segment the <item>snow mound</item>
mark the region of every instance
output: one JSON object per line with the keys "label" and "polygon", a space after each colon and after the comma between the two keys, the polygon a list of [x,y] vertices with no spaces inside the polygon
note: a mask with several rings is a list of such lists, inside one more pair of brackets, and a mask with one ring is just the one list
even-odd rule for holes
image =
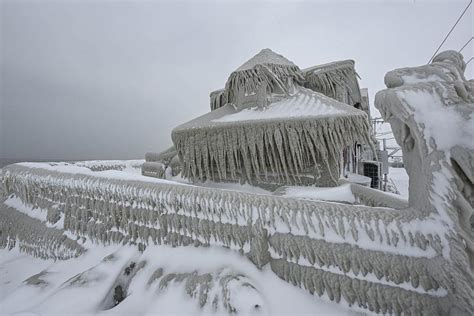
{"label": "snow mound", "polygon": [[[207,248],[155,246],[149,247],[141,254],[134,246],[112,246],[104,247],[96,245],[81,257],[65,261],[40,260],[20,253],[17,248],[10,251],[0,249],[0,271],[1,275],[0,302],[2,315],[24,314],[93,315],[155,315],[159,311],[160,315],[197,315],[222,314],[226,312],[223,302],[227,299],[229,308],[246,315],[307,315],[316,312],[326,315],[354,315],[359,314],[344,306],[332,304],[302,291],[275,276],[268,268],[261,271],[245,258],[229,250],[211,247]],[[219,281],[205,294],[212,298],[218,296],[220,300],[215,311],[212,299],[201,307],[199,299],[199,291],[193,294],[190,290],[199,288],[190,276],[208,275]],[[22,282],[34,275],[43,282]],[[123,295],[122,300],[113,301],[120,298],[119,293]],[[120,284],[123,290],[116,290]]]}

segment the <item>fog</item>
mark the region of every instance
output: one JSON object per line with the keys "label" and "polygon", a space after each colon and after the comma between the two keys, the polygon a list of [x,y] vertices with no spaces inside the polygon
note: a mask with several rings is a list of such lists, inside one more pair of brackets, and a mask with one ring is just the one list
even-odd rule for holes
{"label": "fog", "polygon": [[[302,68],[342,59],[354,59],[361,78],[360,86],[369,88],[372,103],[375,92],[384,88],[383,77],[387,71],[399,67],[422,64],[427,62],[469,1],[355,1],[342,1],[213,2],[75,1],[54,2],[36,1],[3,1],[1,7],[1,63],[0,158],[21,159],[116,159],[143,158],[146,151],[159,151],[170,145],[172,128],[209,110],[209,92],[223,87],[230,73],[263,48],[267,47],[285,56]],[[458,49],[474,34],[472,6],[442,49]],[[466,61],[474,55],[474,41],[463,50]],[[469,77],[473,77],[474,61],[468,67]]]}

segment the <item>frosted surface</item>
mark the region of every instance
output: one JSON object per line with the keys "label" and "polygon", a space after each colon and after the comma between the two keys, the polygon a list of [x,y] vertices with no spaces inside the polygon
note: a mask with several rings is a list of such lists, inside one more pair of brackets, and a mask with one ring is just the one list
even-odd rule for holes
{"label": "frosted surface", "polygon": [[325,101],[320,94],[315,93],[308,89],[304,89],[302,88],[294,95],[273,103],[268,107],[264,109],[261,109],[257,107],[248,108],[236,113],[224,116],[212,121],[219,122],[229,122],[255,120],[263,120],[287,118],[298,117],[312,117],[325,116],[346,113],[344,111],[324,102]]}

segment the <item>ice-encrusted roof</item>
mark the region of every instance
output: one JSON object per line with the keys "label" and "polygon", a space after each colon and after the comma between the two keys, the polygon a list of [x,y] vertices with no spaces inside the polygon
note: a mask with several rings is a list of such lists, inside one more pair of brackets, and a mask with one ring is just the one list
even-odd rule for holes
{"label": "ice-encrusted roof", "polygon": [[340,118],[344,117],[348,119],[363,116],[364,112],[355,108],[307,88],[299,87],[296,93],[279,100],[270,104],[264,108],[250,107],[252,108],[239,108],[231,104],[228,104],[214,111],[212,111],[185,123],[175,128],[175,131],[190,129],[207,129],[212,127],[223,126],[221,127],[244,123],[247,124],[257,124],[277,122],[287,122],[296,120],[303,121],[314,121],[319,119]]}
{"label": "ice-encrusted roof", "polygon": [[236,71],[242,71],[251,69],[260,64],[270,64],[288,66],[292,66],[296,67],[296,65],[292,62],[283,56],[274,52],[268,48],[264,48],[260,52],[240,66]]}
{"label": "ice-encrusted roof", "polygon": [[284,119],[288,118],[309,117],[314,118],[335,115],[346,115],[354,111],[350,107],[327,97],[321,94],[305,88],[299,88],[297,93],[273,103],[269,106],[263,109],[256,107],[246,108],[236,113],[225,115],[212,121],[217,122],[229,122],[242,121],[261,120]]}
{"label": "ice-encrusted roof", "polygon": [[[298,66],[284,57],[268,49],[264,49],[245,63],[230,75],[230,79],[233,79],[240,84],[247,81],[253,81],[253,76],[257,74],[251,71],[258,65],[269,65],[277,71],[281,67],[286,68],[291,67],[297,76],[301,75],[305,79],[299,83],[314,91],[320,92],[328,96],[344,103],[350,103],[354,104],[360,102],[361,98],[357,78],[359,77],[354,67],[355,62],[352,60],[343,60],[317,65],[300,70]],[[220,89],[210,93],[210,100],[211,110],[215,110],[229,102],[227,98],[226,89]],[[335,85],[345,88],[350,93],[350,97],[347,101],[347,95],[343,93],[337,94]],[[233,77],[247,71],[247,75],[236,81]]]}
{"label": "ice-encrusted roof", "polygon": [[323,73],[329,71],[333,71],[337,69],[346,68],[354,68],[354,61],[352,60],[340,60],[342,61],[337,61],[324,64],[317,65],[303,69],[302,72],[306,74],[311,73]]}
{"label": "ice-encrusted roof", "polygon": [[359,77],[354,67],[354,60],[342,60],[314,66],[301,70],[306,80],[305,87],[306,87],[319,92],[343,102],[353,105],[357,103],[361,103],[361,99],[360,90],[357,79]]}

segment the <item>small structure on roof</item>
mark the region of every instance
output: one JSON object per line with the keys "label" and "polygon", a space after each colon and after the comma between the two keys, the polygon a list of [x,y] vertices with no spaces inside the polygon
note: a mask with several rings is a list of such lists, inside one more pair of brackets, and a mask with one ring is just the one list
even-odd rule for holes
{"label": "small structure on roof", "polygon": [[225,88],[211,93],[211,112],[179,126],[173,130],[172,137],[181,165],[182,176],[197,181],[236,181],[277,186],[289,184],[299,184],[325,186],[337,186],[344,160],[343,151],[353,152],[356,144],[370,144],[368,113],[360,110],[362,101],[353,61],[336,62],[303,70],[284,57],[268,49],[264,49],[229,75]]}
{"label": "small structure on roof", "polygon": [[362,101],[361,94],[357,78],[358,76],[355,70],[353,60],[343,60],[315,66],[304,69],[303,71],[305,79],[305,87],[324,94],[339,101],[359,108],[358,106]]}

